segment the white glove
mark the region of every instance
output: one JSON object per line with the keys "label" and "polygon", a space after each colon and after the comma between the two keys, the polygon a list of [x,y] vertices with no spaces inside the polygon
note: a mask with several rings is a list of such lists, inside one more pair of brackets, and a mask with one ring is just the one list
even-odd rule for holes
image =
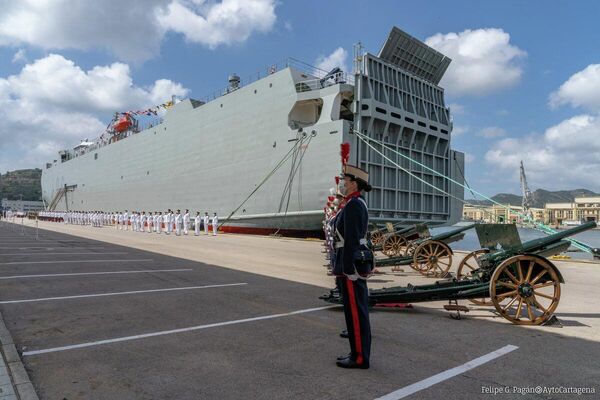
{"label": "white glove", "polygon": [[346,275],[346,277],[352,281],[357,281],[355,280],[359,279],[359,275],[355,272],[354,274],[350,275]]}

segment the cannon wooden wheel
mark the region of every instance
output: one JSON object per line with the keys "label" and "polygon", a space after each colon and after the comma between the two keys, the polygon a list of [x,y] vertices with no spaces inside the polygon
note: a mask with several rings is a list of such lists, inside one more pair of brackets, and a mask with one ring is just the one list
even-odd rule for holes
{"label": "cannon wooden wheel", "polygon": [[387,256],[392,257],[401,255],[405,248],[407,244],[406,239],[400,236],[396,235],[391,235],[384,239],[382,252]]}
{"label": "cannon wooden wheel", "polygon": [[371,241],[374,246],[377,246],[383,243],[384,237],[383,233],[379,231],[373,231],[375,232],[371,233]]}
{"label": "cannon wooden wheel", "polygon": [[413,257],[415,250],[417,246],[412,241],[407,244],[407,245],[404,252],[404,256],[409,257]]}
{"label": "cannon wooden wheel", "polygon": [[[479,264],[477,263],[477,259],[480,255],[488,253],[490,251],[487,249],[482,249],[471,252],[461,261],[457,270],[456,276],[458,280],[472,279],[472,271],[480,268]],[[476,299],[467,299],[474,304],[482,306],[490,306],[494,304],[490,299],[486,298],[480,298]]]}
{"label": "cannon wooden wheel", "polygon": [[551,317],[558,305],[561,293],[560,278],[549,261],[542,257],[530,255],[517,255],[502,262],[495,270],[490,281],[490,297],[497,311],[506,319],[516,324],[525,325],[540,325]]}
{"label": "cannon wooden wheel", "polygon": [[416,247],[413,257],[413,268],[423,275],[433,277],[446,277],[452,264],[452,251],[449,246],[442,242],[429,240]]}

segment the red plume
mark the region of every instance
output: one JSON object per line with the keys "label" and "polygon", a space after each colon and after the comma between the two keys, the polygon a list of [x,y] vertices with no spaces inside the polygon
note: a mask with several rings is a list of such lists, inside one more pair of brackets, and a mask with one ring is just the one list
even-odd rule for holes
{"label": "red plume", "polygon": [[349,159],[350,153],[350,143],[349,143],[346,142],[341,144],[341,153],[340,151],[341,157],[342,165],[346,165]]}
{"label": "red plume", "polygon": [[335,179],[336,185],[339,185],[340,180],[340,176],[335,176]]}
{"label": "red plume", "polygon": [[332,196],[328,196],[328,199],[330,202],[334,200],[334,197]]}

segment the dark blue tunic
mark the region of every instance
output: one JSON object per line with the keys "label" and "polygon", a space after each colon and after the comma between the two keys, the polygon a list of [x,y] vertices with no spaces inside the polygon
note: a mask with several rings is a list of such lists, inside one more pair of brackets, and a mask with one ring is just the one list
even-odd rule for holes
{"label": "dark blue tunic", "polygon": [[368,226],[368,211],[362,198],[354,197],[348,201],[344,208],[335,216],[335,233],[336,243],[340,240],[338,233],[342,236],[344,242],[343,247],[336,249],[335,265],[333,271],[334,275],[352,275],[356,273],[364,277],[371,272],[369,268],[355,262],[355,257],[359,251],[368,249],[366,245],[359,242],[366,237]]}

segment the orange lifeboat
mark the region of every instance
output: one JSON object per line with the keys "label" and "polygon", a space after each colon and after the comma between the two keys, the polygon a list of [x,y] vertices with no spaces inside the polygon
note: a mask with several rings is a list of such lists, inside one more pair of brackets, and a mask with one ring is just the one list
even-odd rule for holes
{"label": "orange lifeboat", "polygon": [[115,132],[121,133],[128,130],[132,125],[132,123],[128,115],[126,114],[125,114],[119,118],[113,125],[113,128]]}

